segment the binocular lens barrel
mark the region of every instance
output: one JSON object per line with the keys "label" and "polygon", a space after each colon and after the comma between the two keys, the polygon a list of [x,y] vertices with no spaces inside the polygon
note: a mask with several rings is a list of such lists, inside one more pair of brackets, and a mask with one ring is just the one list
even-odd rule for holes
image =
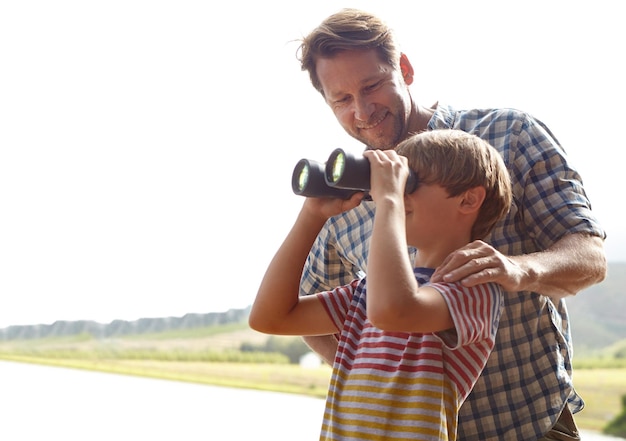
{"label": "binocular lens barrel", "polygon": [[301,159],[295,166],[292,176],[292,189],[295,194],[307,197],[330,197],[347,199],[356,191],[330,187],[326,184],[325,177],[325,168],[324,164],[311,160],[305,159]]}
{"label": "binocular lens barrel", "polygon": [[[347,199],[356,192],[361,191],[366,192],[370,190],[370,164],[368,159],[363,156],[352,155],[341,149],[335,149],[325,164],[303,158],[297,163],[292,176],[292,189],[295,194],[307,197],[331,197]],[[405,193],[410,195],[417,187],[417,177],[411,172],[407,181]]]}
{"label": "binocular lens barrel", "polygon": [[340,179],[344,172],[345,168],[345,153],[341,151],[335,155],[334,160],[331,164],[331,171],[330,182],[335,183]]}
{"label": "binocular lens barrel", "polygon": [[335,149],[331,154],[326,164],[325,173],[326,184],[332,187],[351,189],[361,191],[368,191],[370,188],[370,167],[369,160],[363,156],[358,156],[352,155],[341,149]]}
{"label": "binocular lens barrel", "polygon": [[298,191],[303,191],[306,187],[309,181],[310,165],[308,164],[304,164],[299,168],[299,172],[296,175],[296,180],[295,184]]}

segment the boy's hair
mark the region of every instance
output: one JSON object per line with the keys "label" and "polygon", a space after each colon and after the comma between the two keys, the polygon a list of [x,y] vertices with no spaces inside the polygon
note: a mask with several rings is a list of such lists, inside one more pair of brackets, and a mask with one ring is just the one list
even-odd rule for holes
{"label": "boy's hair", "polygon": [[398,69],[400,54],[393,31],[381,19],[374,15],[357,9],[346,8],[330,16],[325,20],[307,36],[302,39],[298,51],[302,70],[309,72],[312,85],[324,96],[323,90],[316,69],[316,63],[319,58],[331,58],[344,50],[363,50],[376,49],[381,60]]}
{"label": "boy's hair", "polygon": [[479,137],[459,130],[444,129],[423,132],[412,136],[398,145],[396,149],[398,154],[407,157],[409,167],[417,174],[418,184],[437,184],[446,189],[450,197],[456,196],[471,188],[482,187],[486,188],[486,196],[472,229],[471,240],[482,239],[491,231],[495,224],[499,220],[508,212],[512,199],[512,193],[509,173],[500,154],[490,145]]}

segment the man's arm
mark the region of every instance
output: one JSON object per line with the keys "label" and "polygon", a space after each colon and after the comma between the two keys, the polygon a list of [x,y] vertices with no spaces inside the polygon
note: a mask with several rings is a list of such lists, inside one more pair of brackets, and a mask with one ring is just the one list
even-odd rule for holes
{"label": "man's arm", "polygon": [[333,365],[338,346],[338,339],[333,335],[324,335],[322,336],[304,336],[303,339],[309,348],[320,356],[325,362],[331,366]]}
{"label": "man's arm", "polygon": [[431,279],[432,282],[459,282],[469,287],[488,282],[499,283],[506,292],[530,291],[545,295],[557,300],[575,294],[584,289],[603,280],[606,276],[607,266],[603,239],[584,233],[573,233],[565,236],[544,251],[518,256],[505,256],[483,241],[475,241],[449,255],[441,266],[436,270]]}

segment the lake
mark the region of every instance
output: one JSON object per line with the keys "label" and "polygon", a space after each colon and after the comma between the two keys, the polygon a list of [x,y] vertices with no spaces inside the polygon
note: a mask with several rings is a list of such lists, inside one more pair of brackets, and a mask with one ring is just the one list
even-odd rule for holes
{"label": "lake", "polygon": [[[170,381],[0,361],[0,439],[15,441],[38,441],[42,439],[92,441],[131,440],[170,441],[174,439],[205,440],[237,440],[250,439],[280,441],[317,441],[324,403],[321,399],[288,394],[216,387]],[[616,441],[621,439],[583,431],[583,441]]]}

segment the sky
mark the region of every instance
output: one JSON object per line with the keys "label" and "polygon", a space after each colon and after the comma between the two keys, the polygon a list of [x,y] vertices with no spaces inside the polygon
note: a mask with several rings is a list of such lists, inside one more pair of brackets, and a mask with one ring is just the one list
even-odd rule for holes
{"label": "sky", "polygon": [[417,69],[411,95],[421,104],[446,103],[459,108],[512,107],[528,111],[550,127],[581,174],[594,211],[608,232],[606,248],[609,261],[626,261],[626,235],[621,194],[625,138],[622,112],[626,99],[624,53],[626,35],[620,3],[609,0],[500,2],[493,0],[424,2],[380,1],[339,2],[327,0],[312,2],[253,1],[227,2],[148,0],[60,1],[25,0],[0,4],[0,326],[53,323],[58,320],[94,320],[100,322],[223,311],[250,306],[266,267],[290,227],[304,199],[291,192],[290,180],[294,165],[301,157],[323,161],[337,146],[358,152],[363,148],[345,134],[296,61],[297,40],[332,12],[354,6],[378,13],[396,30],[403,50]]}

